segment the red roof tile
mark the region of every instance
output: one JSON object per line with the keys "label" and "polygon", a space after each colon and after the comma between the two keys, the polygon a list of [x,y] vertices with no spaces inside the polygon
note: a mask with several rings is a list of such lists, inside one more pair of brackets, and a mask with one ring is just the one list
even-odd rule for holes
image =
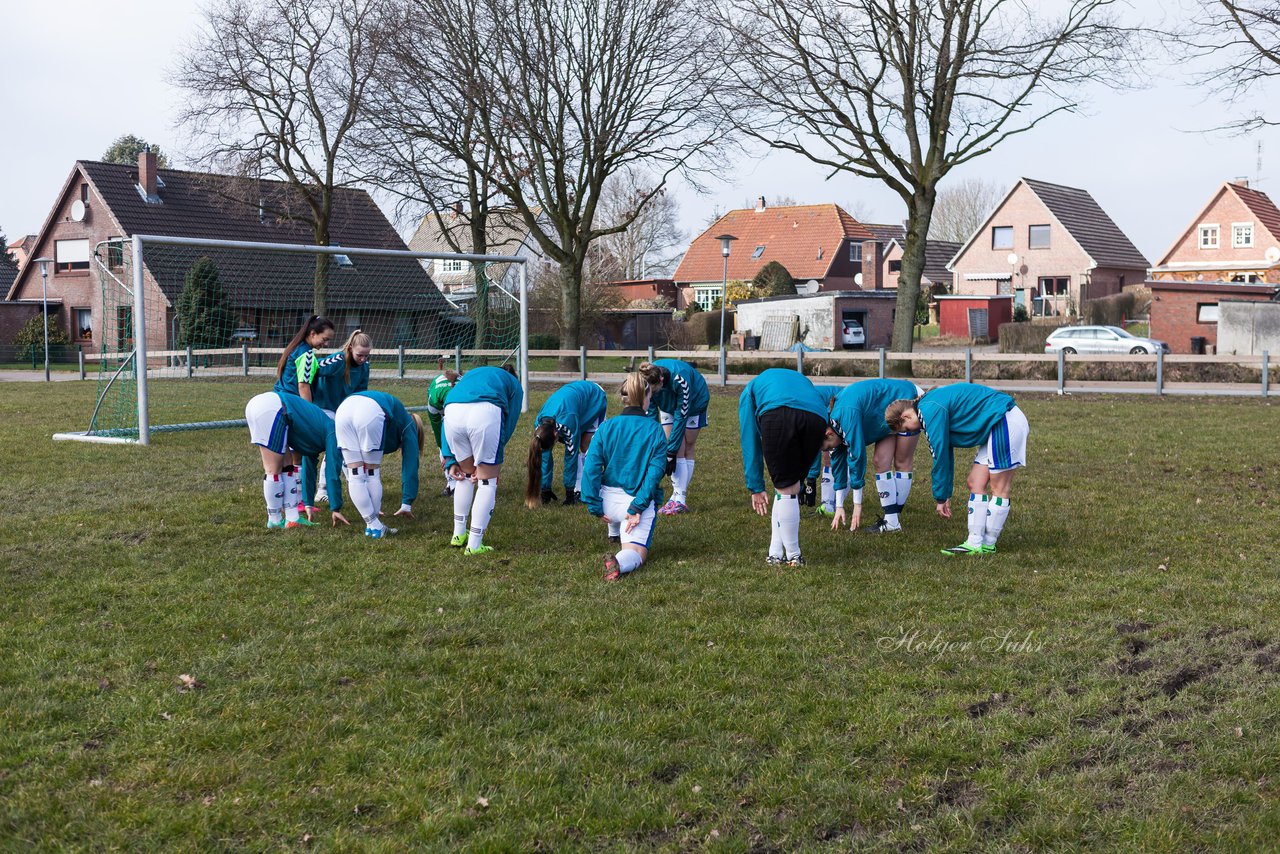
{"label": "red roof tile", "polygon": [[[798,280],[825,278],[845,241],[851,239],[860,241],[874,239],[873,234],[835,203],[758,209],[739,209],[728,212],[692,242],[675,272],[674,279],[679,283],[720,281],[723,274],[723,257],[716,236],[727,233],[739,238],[732,246],[728,267],[728,279],[733,280],[749,280],[769,261],[778,261]],[[757,247],[765,247],[758,258],[752,257]]]}
{"label": "red roof tile", "polygon": [[1268,196],[1263,192],[1234,183],[1227,184],[1259,220],[1272,236],[1273,240],[1280,241],[1280,211]]}

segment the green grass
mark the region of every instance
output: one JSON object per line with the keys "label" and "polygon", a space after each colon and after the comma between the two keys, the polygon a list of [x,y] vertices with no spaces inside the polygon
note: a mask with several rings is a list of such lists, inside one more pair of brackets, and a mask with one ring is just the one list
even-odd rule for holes
{"label": "green grass", "polygon": [[[923,448],[901,536],[833,534],[817,517],[803,520],[805,571],[766,569],[767,522],[750,514],[738,461],[734,396],[715,396],[692,487],[692,515],[659,521],[651,563],[619,585],[600,581],[604,528],[579,508],[520,506],[520,441],[513,442],[489,541],[499,553],[468,561],[446,546],[451,510],[427,475],[415,520],[395,539],[371,543],[352,530],[265,531],[258,459],[242,430],[165,434],[150,449],[49,442],[52,432],[82,425],[92,393],[83,385],[6,384],[0,397],[0,436],[9,452],[0,494],[4,608],[0,634],[0,849],[719,851],[821,850],[1261,850],[1280,839],[1280,626],[1277,622],[1275,409],[1259,401],[1022,398],[1032,425],[1031,468],[1017,476],[1011,517],[995,558],[944,559],[937,549],[963,539],[963,523],[933,516]],[[156,420],[234,414],[261,383],[156,381]],[[413,404],[425,399],[424,383],[385,385]],[[393,462],[384,506],[394,507],[400,490]],[[202,686],[182,691],[182,673]]]}

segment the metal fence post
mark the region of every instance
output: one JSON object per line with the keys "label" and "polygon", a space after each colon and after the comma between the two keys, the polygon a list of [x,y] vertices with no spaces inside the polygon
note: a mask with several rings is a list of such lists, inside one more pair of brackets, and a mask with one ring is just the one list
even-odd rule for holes
{"label": "metal fence post", "polygon": [[972,352],[971,348],[966,348],[965,353],[965,383],[971,383],[972,379]]}
{"label": "metal fence post", "polygon": [[655,360],[655,350],[654,346],[650,345],[647,349],[648,356],[647,357],[647,361],[651,363]]}
{"label": "metal fence post", "polygon": [[462,373],[462,349],[460,344],[455,346],[454,356],[455,366],[455,372]]}
{"label": "metal fence post", "polygon": [[245,341],[242,345],[242,365],[243,375],[247,377],[249,374],[249,362],[248,345]]}
{"label": "metal fence post", "polygon": [[1156,355],[1156,396],[1163,396],[1163,385],[1164,381],[1163,372],[1163,362],[1164,352],[1162,348],[1157,350]]}
{"label": "metal fence post", "polygon": [[580,347],[580,379],[584,381],[588,379],[587,358],[587,347],[584,345]]}
{"label": "metal fence post", "polygon": [[723,387],[727,386],[727,355],[726,350],[722,344],[719,351],[719,371],[720,385]]}
{"label": "metal fence post", "polygon": [[1262,354],[1261,386],[1263,399],[1269,397],[1269,353],[1265,349]]}
{"label": "metal fence post", "polygon": [[1057,352],[1057,369],[1058,393],[1063,394],[1065,390],[1065,350],[1060,348]]}
{"label": "metal fence post", "polygon": [[886,348],[880,347],[878,350],[878,375],[882,380],[886,375]]}
{"label": "metal fence post", "polygon": [[80,379],[83,380],[86,378],[84,352],[82,346],[78,346],[78,358]]}
{"label": "metal fence post", "polygon": [[191,378],[193,375],[193,349],[190,344],[186,346],[186,359],[187,365],[186,374],[187,378]]}
{"label": "metal fence post", "polygon": [[796,371],[802,374],[804,373],[804,352],[802,349],[796,351]]}
{"label": "metal fence post", "polygon": [[405,354],[405,347],[403,343],[398,346],[398,374],[400,379],[405,379],[405,364],[404,360]]}

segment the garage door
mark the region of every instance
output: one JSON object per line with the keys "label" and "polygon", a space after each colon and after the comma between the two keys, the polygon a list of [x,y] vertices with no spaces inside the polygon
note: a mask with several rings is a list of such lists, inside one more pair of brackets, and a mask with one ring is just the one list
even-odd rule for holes
{"label": "garage door", "polygon": [[988,310],[984,309],[970,308],[968,312],[969,337],[976,339],[983,338],[988,338]]}

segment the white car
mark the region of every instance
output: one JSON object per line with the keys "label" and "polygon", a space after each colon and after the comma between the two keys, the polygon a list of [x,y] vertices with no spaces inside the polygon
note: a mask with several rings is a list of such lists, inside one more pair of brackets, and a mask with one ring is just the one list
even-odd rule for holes
{"label": "white car", "polygon": [[865,332],[861,324],[854,320],[847,319],[842,321],[842,346],[847,349],[865,346]]}
{"label": "white car", "polygon": [[1052,353],[1060,351],[1068,354],[1083,353],[1106,354],[1153,354],[1161,350],[1166,352],[1170,349],[1167,343],[1154,339],[1137,337],[1118,327],[1112,326],[1075,326],[1059,328],[1049,335],[1045,344],[1045,353]]}

